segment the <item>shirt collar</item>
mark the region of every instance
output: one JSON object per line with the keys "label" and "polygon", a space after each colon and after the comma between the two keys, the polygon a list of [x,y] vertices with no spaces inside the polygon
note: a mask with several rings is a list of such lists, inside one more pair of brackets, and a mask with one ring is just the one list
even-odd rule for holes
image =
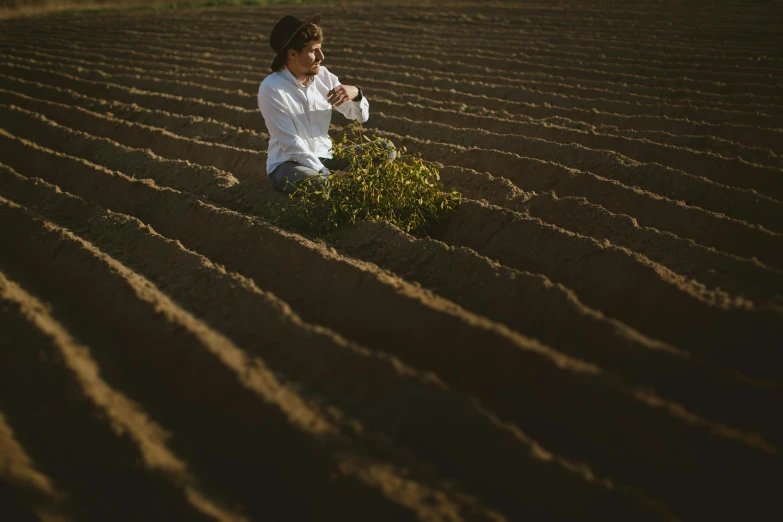
{"label": "shirt collar", "polygon": [[[299,81],[287,67],[288,66],[284,66],[281,71],[283,77],[298,87],[307,88],[303,83]],[[314,79],[311,79],[310,84],[311,86]]]}

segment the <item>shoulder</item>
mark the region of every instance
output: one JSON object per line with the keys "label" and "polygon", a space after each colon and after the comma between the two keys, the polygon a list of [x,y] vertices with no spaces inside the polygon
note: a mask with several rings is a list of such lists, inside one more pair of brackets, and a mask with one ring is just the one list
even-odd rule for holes
{"label": "shoulder", "polygon": [[271,93],[275,91],[279,90],[280,84],[282,80],[281,74],[279,72],[275,72],[266,77],[261,83],[259,87],[259,94],[263,93]]}

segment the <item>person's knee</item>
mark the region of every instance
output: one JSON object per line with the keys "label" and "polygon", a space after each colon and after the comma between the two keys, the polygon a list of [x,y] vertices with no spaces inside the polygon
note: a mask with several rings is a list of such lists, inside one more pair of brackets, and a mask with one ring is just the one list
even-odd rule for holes
{"label": "person's knee", "polygon": [[316,190],[320,188],[322,176],[316,171],[307,167],[302,166],[294,162],[285,162],[277,167],[270,175],[270,180],[274,189],[284,194],[289,195],[296,191],[297,187],[301,186],[303,181],[307,186],[307,190]]}

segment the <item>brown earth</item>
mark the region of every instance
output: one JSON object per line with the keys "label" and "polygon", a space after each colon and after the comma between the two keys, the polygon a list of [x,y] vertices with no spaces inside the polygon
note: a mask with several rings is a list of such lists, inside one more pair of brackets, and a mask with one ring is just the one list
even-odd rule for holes
{"label": "brown earth", "polygon": [[[783,13],[770,6],[724,1],[706,8],[637,2],[605,10],[586,2],[361,3],[322,6],[327,66],[346,83],[362,85],[372,107],[367,128],[440,165],[443,183],[464,193],[464,203],[421,238],[384,223],[360,223],[322,239],[306,237],[275,225],[275,205],[292,204],[269,187],[265,170],[267,134],[254,94],[272,59],[267,33],[287,7],[92,13],[0,21],[0,519],[33,520],[760,520],[779,510],[774,477],[780,469],[783,295]],[[343,132],[344,118],[334,115],[334,136]]]}

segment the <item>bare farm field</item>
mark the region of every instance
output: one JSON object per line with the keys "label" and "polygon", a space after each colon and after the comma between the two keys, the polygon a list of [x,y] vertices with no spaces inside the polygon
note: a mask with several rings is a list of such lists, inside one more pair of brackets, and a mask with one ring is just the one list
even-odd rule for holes
{"label": "bare farm field", "polygon": [[[422,234],[410,235],[386,222],[362,222],[316,238],[281,227],[274,208],[294,203],[270,188],[265,169],[268,136],[255,96],[272,60],[268,31],[290,6],[91,12],[0,21],[0,519],[10,521],[256,521],[775,520],[780,514],[783,302],[783,10],[773,2],[629,2],[382,2],[315,5],[294,14],[323,13],[325,65],[345,83],[361,86],[371,105],[366,129],[439,164],[444,187],[462,192],[463,202]],[[335,113],[332,134],[339,137],[348,121]]]}

